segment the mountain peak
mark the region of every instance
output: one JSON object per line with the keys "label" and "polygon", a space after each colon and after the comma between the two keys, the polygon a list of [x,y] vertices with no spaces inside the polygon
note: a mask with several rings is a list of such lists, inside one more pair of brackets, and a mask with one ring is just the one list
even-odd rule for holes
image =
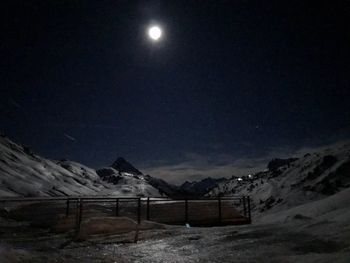
{"label": "mountain peak", "polygon": [[124,172],[133,174],[138,175],[142,175],[142,173],[126,160],[122,157],[118,157],[116,161],[110,166],[120,172]]}

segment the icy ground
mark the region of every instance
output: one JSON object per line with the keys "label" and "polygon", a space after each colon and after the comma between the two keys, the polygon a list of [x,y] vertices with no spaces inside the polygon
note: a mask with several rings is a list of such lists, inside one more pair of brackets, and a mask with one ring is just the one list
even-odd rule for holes
{"label": "icy ground", "polygon": [[209,228],[191,228],[170,226],[163,230],[152,230],[140,232],[137,244],[133,243],[134,233],[118,236],[96,238],[90,241],[78,242],[72,241],[71,235],[63,234],[59,235],[40,229],[34,229],[24,225],[16,223],[0,222],[0,263],[15,262],[121,262],[237,262],[241,263],[245,262],[279,262],[312,262],[323,263],[350,262],[350,224],[330,221],[320,221],[301,217],[297,217],[284,223],[270,224],[259,224],[240,226],[233,226]]}

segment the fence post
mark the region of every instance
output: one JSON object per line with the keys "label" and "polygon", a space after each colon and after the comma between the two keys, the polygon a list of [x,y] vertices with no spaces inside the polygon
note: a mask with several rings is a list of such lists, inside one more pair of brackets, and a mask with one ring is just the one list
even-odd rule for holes
{"label": "fence post", "polygon": [[185,201],[185,223],[188,223],[188,199],[186,196]]}
{"label": "fence post", "polygon": [[76,227],[78,230],[78,212],[79,214],[78,205],[78,199],[76,199],[75,208],[75,215]]}
{"label": "fence post", "polygon": [[67,198],[66,205],[66,216],[67,218],[69,214],[69,210],[70,202],[69,198]]}
{"label": "fence post", "polygon": [[246,204],[246,200],[245,196],[241,197],[243,198],[243,205],[244,213],[244,217],[247,217]]}
{"label": "fence post", "polygon": [[82,207],[82,203],[80,198],[78,199],[76,199],[76,231],[79,232],[80,228],[81,219]]}
{"label": "fence post", "polygon": [[147,201],[147,211],[146,209],[147,213],[147,220],[150,220],[150,205],[149,207],[150,203],[150,199],[148,196]]}
{"label": "fence post", "polygon": [[79,210],[79,228],[82,220],[83,212],[83,199],[80,199]]}
{"label": "fence post", "polygon": [[119,200],[117,197],[115,207],[115,216],[118,217],[119,215]]}
{"label": "fence post", "polygon": [[138,220],[138,224],[140,224],[141,220],[141,198],[138,198],[138,205],[137,214]]}
{"label": "fence post", "polygon": [[250,200],[250,196],[247,197],[248,211],[248,215],[249,221],[251,224],[251,215]]}
{"label": "fence post", "polygon": [[218,195],[218,207],[219,211],[218,209],[219,215],[219,221],[221,224],[222,219],[222,215],[221,204],[221,195]]}

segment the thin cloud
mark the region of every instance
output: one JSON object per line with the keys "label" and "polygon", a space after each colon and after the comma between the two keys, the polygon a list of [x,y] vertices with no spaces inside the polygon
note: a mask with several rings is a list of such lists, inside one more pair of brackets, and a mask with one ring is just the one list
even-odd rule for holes
{"label": "thin cloud", "polygon": [[[230,177],[233,175],[240,176],[260,171],[266,167],[266,160],[252,159],[235,159],[235,157],[230,155],[221,155],[217,156],[218,162],[212,157],[196,154],[186,154],[187,160],[174,164],[163,165],[146,168],[142,170],[146,173],[156,177],[161,178],[173,184],[180,184],[186,181],[200,180],[209,177],[217,178],[226,177]],[[191,159],[187,158],[191,157]]]}
{"label": "thin cloud", "polygon": [[141,169],[145,173],[166,180],[167,182],[179,185],[186,181],[200,180],[208,177],[219,178],[224,177],[228,178],[233,175],[237,176],[241,176],[265,170],[269,161],[275,158],[279,158],[300,157],[308,153],[318,152],[330,148],[336,147],[350,143],[350,140],[344,140],[335,143],[321,146],[312,146],[295,149],[288,147],[271,148],[264,154],[255,158],[237,158],[236,156],[225,154],[221,154],[213,156],[208,156],[195,153],[186,153],[183,161],[172,164],[160,163]]}

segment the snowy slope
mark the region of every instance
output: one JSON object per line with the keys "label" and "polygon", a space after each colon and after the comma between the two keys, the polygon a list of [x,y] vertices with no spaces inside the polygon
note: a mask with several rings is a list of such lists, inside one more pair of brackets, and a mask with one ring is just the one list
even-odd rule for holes
{"label": "snowy slope", "polygon": [[316,218],[320,220],[334,221],[343,222],[349,222],[350,218],[350,188],[348,188],[335,194],[320,200],[310,202],[288,209],[277,212],[267,214],[263,216],[258,220],[261,222],[270,222],[268,223],[285,222],[294,219],[301,219]]}
{"label": "snowy slope", "polygon": [[240,178],[233,178],[220,184],[209,192],[208,195],[216,195],[220,194],[229,195],[250,195],[253,201],[252,208],[254,213],[257,215],[261,213],[267,214],[282,211],[314,201],[323,199],[346,190],[350,185],[350,144],[344,144],[333,148],[310,154],[306,154],[298,159],[283,160],[277,159],[269,163],[268,169],[250,177]]}
{"label": "snowy slope", "polygon": [[159,190],[150,185],[146,179],[146,177],[139,172],[138,174],[135,174],[124,172],[119,171],[111,167],[105,167],[107,168],[102,168],[96,171],[100,178],[106,182],[112,184],[114,184],[116,189],[123,195],[132,195],[153,196],[160,196]]}
{"label": "snowy slope", "polygon": [[[188,193],[179,187],[174,185],[169,184],[163,180],[158,178],[153,177],[149,175],[145,175],[126,160],[122,157],[118,157],[116,161],[109,167],[98,169],[97,173],[103,180],[114,184],[123,185],[122,192],[128,192],[129,186],[130,185],[141,187],[144,187],[142,192],[148,193],[148,196],[161,196],[178,197],[182,197],[188,195]],[[147,184],[158,190],[154,192],[154,189],[148,187],[144,188]]]}
{"label": "snowy slope", "polygon": [[123,179],[117,184],[102,180],[95,170],[75,162],[65,161],[55,162],[41,157],[33,153],[28,147],[22,146],[13,142],[4,136],[0,136],[0,197],[11,196],[50,196],[73,195],[120,195],[124,196],[149,195],[159,195],[158,190],[150,185],[142,178],[135,178],[132,174],[122,173],[119,176]]}

